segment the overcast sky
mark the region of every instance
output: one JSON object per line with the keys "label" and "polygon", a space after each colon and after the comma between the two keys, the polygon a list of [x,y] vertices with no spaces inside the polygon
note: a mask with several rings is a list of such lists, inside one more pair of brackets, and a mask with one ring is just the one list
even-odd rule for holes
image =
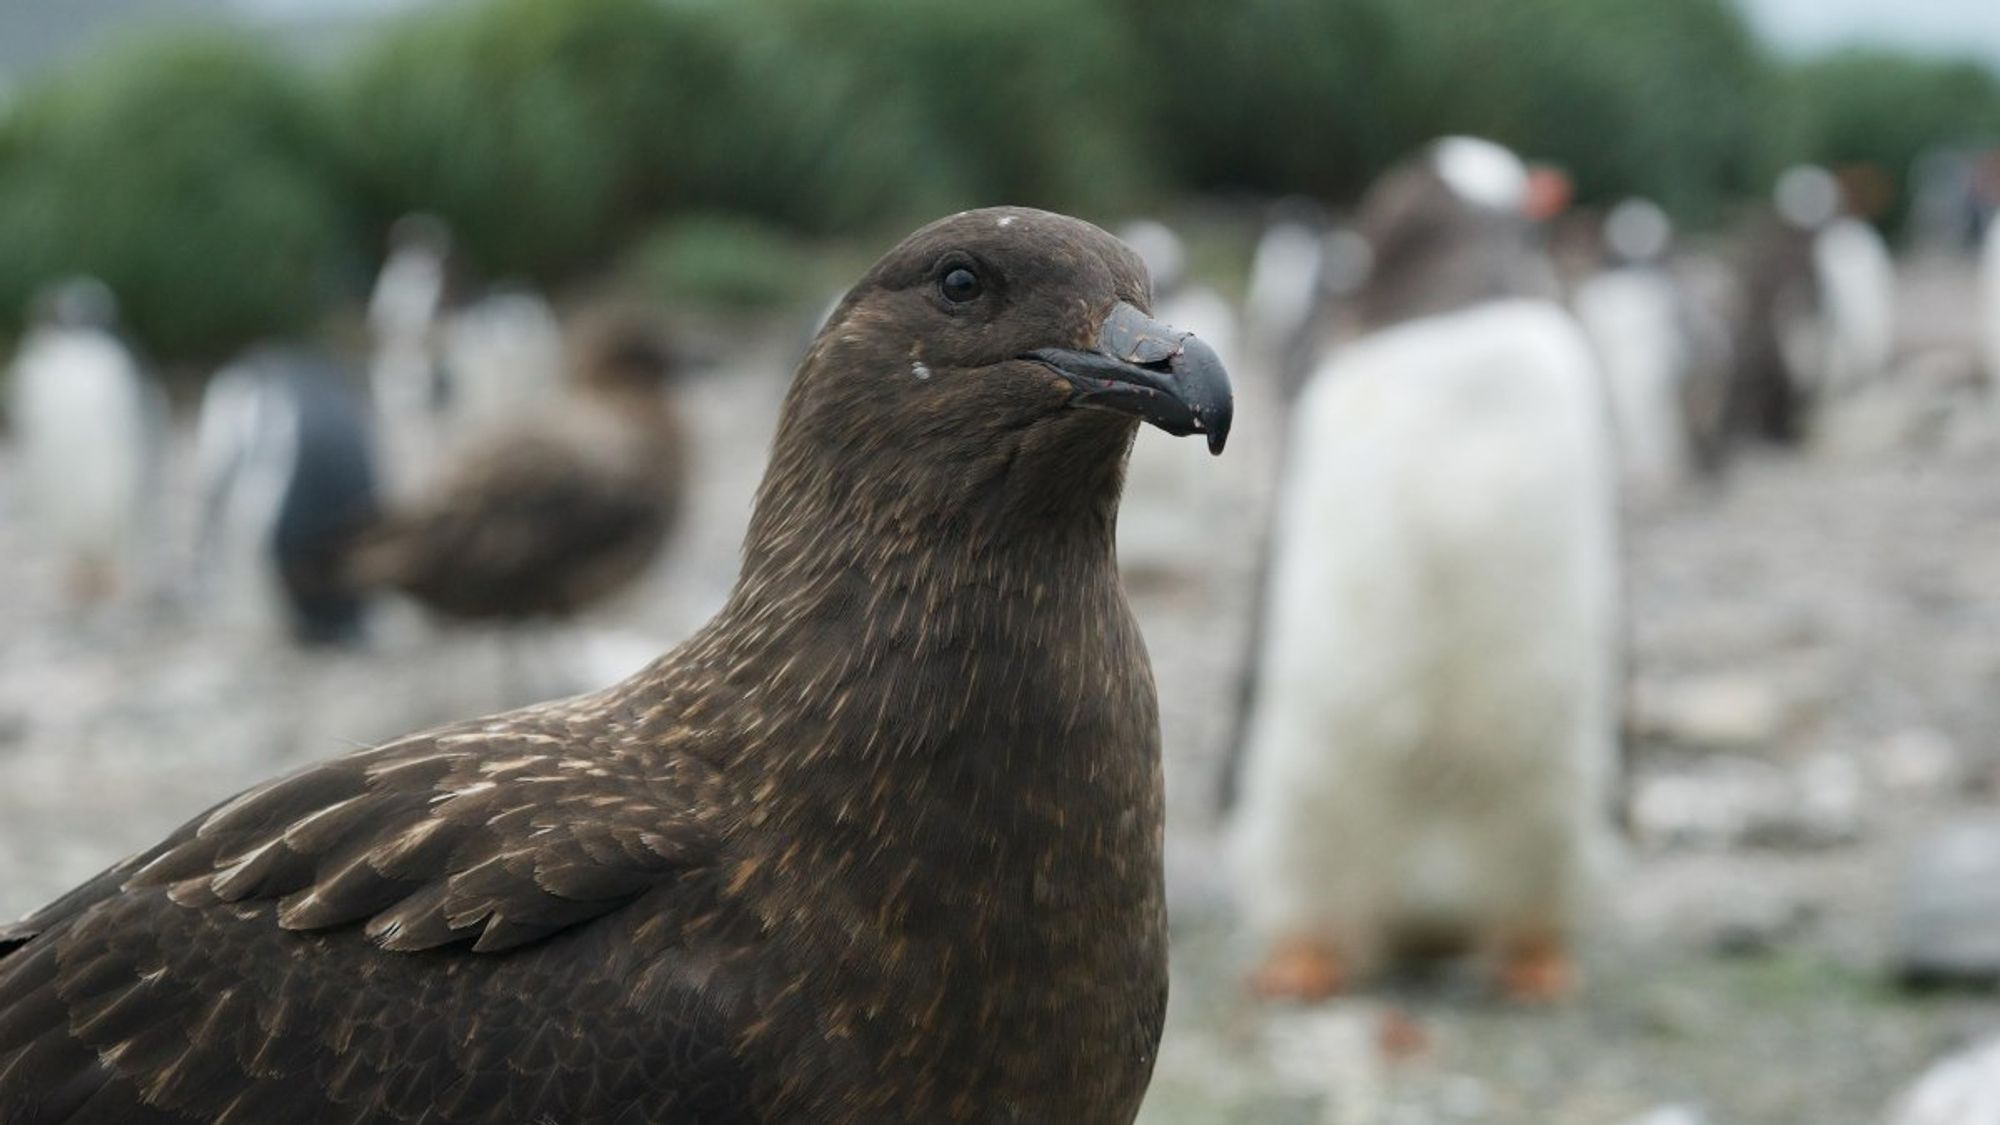
{"label": "overcast sky", "polygon": [[1955,54],[1977,54],[2000,64],[2000,0],[1740,0],[1751,19],[1772,43],[1791,53],[1814,51],[1854,43],[1901,47]]}

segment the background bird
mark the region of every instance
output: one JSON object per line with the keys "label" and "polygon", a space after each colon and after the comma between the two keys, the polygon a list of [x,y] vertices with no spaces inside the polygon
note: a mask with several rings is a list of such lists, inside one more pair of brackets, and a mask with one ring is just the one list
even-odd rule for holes
{"label": "background bird", "polygon": [[1234,847],[1241,899],[1262,960],[1251,981],[1264,995],[1319,998],[1407,954],[1463,950],[1495,957],[1509,993],[1543,998],[1567,987],[1565,950],[1604,831],[1615,749],[1618,613],[1613,456],[1599,378],[1581,333],[1559,306],[1534,296],[1549,268],[1530,248],[1526,169],[1498,145],[1458,137],[1428,148],[1372,188],[1357,220],[1375,248],[1375,274],[1356,296],[1363,335],[1319,366],[1296,406],[1266,602],[1256,690],[1244,742]]}
{"label": "background bird", "polygon": [[1886,372],[1894,346],[1894,272],[1880,235],[1847,213],[1840,181],[1822,167],[1802,166],[1786,170],[1773,188],[1771,208],[1740,241],[1745,304],[1736,347],[1739,363],[1732,413],[1735,431],[1782,444],[1797,444],[1810,435],[1817,410],[1833,397],[1850,393]]}
{"label": "background bird", "polygon": [[1253,251],[1244,301],[1245,341],[1255,350],[1259,367],[1275,372],[1280,386],[1292,391],[1310,366],[1310,351],[1326,266],[1326,220],[1323,208],[1309,199],[1290,197],[1275,204]]}
{"label": "background bird", "polygon": [[129,349],[114,332],[118,307],[110,290],[95,279],[78,278],[52,288],[40,297],[33,327],[24,338],[8,378],[8,416],[18,444],[18,460],[26,506],[48,548],[61,559],[67,595],[77,604],[97,603],[117,593],[135,594],[154,558],[148,538],[159,530],[153,503],[163,446],[164,403]]}
{"label": "background bird", "polygon": [[1623,479],[1629,492],[1640,500],[1659,500],[1684,484],[1692,469],[1693,451],[1682,411],[1690,358],[1688,342],[1682,334],[1679,296],[1663,264],[1672,237],[1671,222],[1657,206],[1641,199],[1621,202],[1604,219],[1602,236],[1611,265],[1578,285],[1571,302],[1579,322],[1589,336],[1603,372],[1614,419]]}
{"label": "background bird", "polygon": [[665,386],[676,361],[658,327],[636,317],[620,317],[579,333],[567,393],[533,415],[491,423],[487,431],[456,449],[428,493],[388,515],[357,542],[348,571],[358,585],[399,589],[440,614],[453,618],[515,620],[571,615],[623,590],[648,569],[677,518],[684,489],[685,438]]}
{"label": "background bird", "polygon": [[1871,224],[1849,212],[1837,216],[1818,232],[1814,242],[1814,264],[1823,298],[1820,330],[1824,370],[1819,380],[1831,395],[1847,395],[1883,378],[1890,370],[1895,348],[1895,273],[1889,250],[1880,233]]}
{"label": "background bird", "polygon": [[[1139,433],[1127,466],[1117,542],[1121,571],[1130,585],[1172,586],[1185,579],[1203,561],[1202,543],[1218,520],[1218,510],[1232,502],[1225,484],[1207,463],[1199,448],[1163,433]],[[1123,225],[1116,234],[1144,260],[1153,283],[1153,309],[1159,319],[1194,334],[1217,353],[1227,369],[1238,370],[1239,334],[1235,309],[1214,289],[1191,279],[1185,242],[1172,229],[1156,221],[1144,220]]]}
{"label": "background bird", "polygon": [[402,217],[391,229],[389,251],[374,284],[366,310],[371,340],[369,382],[389,493],[398,500],[407,500],[428,486],[440,453],[447,393],[443,363],[440,323],[450,295],[451,232],[441,220],[423,213]]}
{"label": "background bird", "polygon": [[1984,358],[1987,384],[1995,401],[2000,403],[2000,221],[1990,221],[1985,235],[1979,269],[1981,302],[1979,307],[1980,337]]}
{"label": "background bird", "polygon": [[447,457],[454,444],[480,443],[492,433],[538,414],[563,393],[566,349],[562,326],[550,304],[534,289],[507,284],[445,315],[440,325],[440,360],[443,371],[443,426]]}
{"label": "background bird", "polygon": [[1685,488],[1697,474],[1715,471],[1721,464],[1729,377],[1732,369],[1729,312],[1733,277],[1707,259],[1691,258],[1674,251],[1671,220],[1651,201],[1636,199],[1622,201],[1604,217],[1601,236],[1606,265],[1577,284],[1570,302],[1592,344],[1603,373],[1614,418],[1624,485],[1630,500],[1653,504]]}
{"label": "background bird", "polygon": [[1039,211],[964,212],[916,232],[858,283],[798,369],[729,601],[709,625],[642,674],[605,691],[414,735],[311,767],[242,794],[0,934],[0,1116],[10,1123],[293,1120],[823,1122],[1133,1119],[1152,1069],[1166,998],[1159,739],[1147,659],[1119,589],[1111,545],[1121,466],[1139,418],[1222,448],[1231,416],[1227,377],[1205,346],[1146,317],[1147,281],[1135,256],[1095,227]]}
{"label": "background bird", "polygon": [[216,373],[204,391],[197,437],[202,512],[196,563],[196,580],[214,615],[249,629],[286,631],[304,643],[324,643],[359,639],[365,622],[363,597],[344,579],[345,560],[357,534],[380,517],[375,447],[367,407],[344,372],[326,355],[293,348],[263,347]]}
{"label": "background bird", "polygon": [[1518,296],[1552,297],[1558,292],[1554,267],[1536,247],[1537,229],[1530,219],[1534,182],[1518,157],[1497,145],[1473,137],[1446,137],[1429,146],[1422,157],[1391,168],[1370,190],[1357,213],[1354,226],[1372,251],[1366,280],[1345,305],[1348,332],[1365,332],[1439,312],[1458,310],[1479,301]]}

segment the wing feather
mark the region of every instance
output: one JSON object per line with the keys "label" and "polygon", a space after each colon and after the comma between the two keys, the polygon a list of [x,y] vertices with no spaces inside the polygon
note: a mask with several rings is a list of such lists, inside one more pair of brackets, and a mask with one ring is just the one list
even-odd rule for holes
{"label": "wing feather", "polygon": [[717,950],[688,954],[682,924],[715,911],[715,844],[689,799],[697,761],[642,764],[579,732],[585,700],[452,727],[333,760],[234,797],[0,935],[0,1120],[12,1125],[70,1122],[489,1122],[609,1120],[739,1121],[750,1084],[730,997],[753,992],[662,967],[687,959],[714,964]]}

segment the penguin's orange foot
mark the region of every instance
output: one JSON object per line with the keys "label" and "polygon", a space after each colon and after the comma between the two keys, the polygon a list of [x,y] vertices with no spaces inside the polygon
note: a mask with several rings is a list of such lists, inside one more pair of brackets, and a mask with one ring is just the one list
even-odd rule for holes
{"label": "penguin's orange foot", "polygon": [[1499,973],[1501,991],[1511,1001],[1527,1004],[1546,1004],[1565,999],[1575,988],[1575,969],[1561,942],[1551,939],[1540,939],[1515,945],[1505,955]]}
{"label": "penguin's orange foot", "polygon": [[1347,985],[1347,971],[1338,954],[1324,941],[1294,938],[1277,943],[1247,981],[1250,991],[1261,999],[1306,1002],[1322,1001],[1343,992]]}
{"label": "penguin's orange foot", "polygon": [[1391,1006],[1383,1011],[1377,1026],[1377,1045],[1382,1057],[1391,1061],[1402,1061],[1422,1056],[1430,1050],[1431,1038],[1427,1030],[1406,1010]]}

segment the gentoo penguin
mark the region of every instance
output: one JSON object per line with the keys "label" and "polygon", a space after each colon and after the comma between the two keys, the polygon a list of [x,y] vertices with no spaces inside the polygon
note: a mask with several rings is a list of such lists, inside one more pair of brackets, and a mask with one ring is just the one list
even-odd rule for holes
{"label": "gentoo penguin", "polygon": [[1796,444],[1808,434],[1813,407],[1831,395],[1847,392],[1885,373],[1894,345],[1894,266],[1879,235],[1863,221],[1844,214],[1840,182],[1826,169],[1802,165],[1785,171],[1774,186],[1771,209],[1744,239],[1744,306],[1737,339],[1739,370],[1733,381],[1732,428],[1782,444]]}
{"label": "gentoo penguin", "polygon": [[[1205,554],[1203,538],[1216,523],[1202,515],[1230,502],[1225,480],[1217,475],[1201,448],[1163,433],[1140,432],[1127,463],[1126,484],[1116,533],[1120,568],[1129,585],[1139,587],[1185,575]],[[1184,243],[1174,231],[1158,221],[1140,219],[1113,232],[1137,253],[1153,278],[1153,312],[1161,320],[1188,331],[1212,348],[1228,370],[1237,370],[1238,327],[1234,309],[1216,290],[1189,278]]]}
{"label": "gentoo penguin", "polygon": [[214,615],[228,624],[262,630],[282,626],[303,644],[357,640],[364,625],[364,601],[341,577],[352,538],[380,515],[376,468],[367,408],[349,380],[331,360],[312,352],[265,346],[216,373],[203,394],[197,441],[203,510],[195,581]]}
{"label": "gentoo penguin", "polygon": [[1257,683],[1245,735],[1232,845],[1247,920],[1263,957],[1250,982],[1264,996],[1321,998],[1396,960],[1449,949],[1496,959],[1505,992],[1526,999],[1551,997],[1568,987],[1567,949],[1593,868],[1608,843],[1609,788],[1615,767],[1619,632],[1615,462],[1599,377],[1581,330],[1543,291],[1553,275],[1531,243],[1527,171],[1511,152],[1485,141],[1452,137],[1385,174],[1364,200],[1358,223],[1375,248],[1375,272],[1356,297],[1361,336],[1318,366],[1295,405],[1267,588]]}
{"label": "gentoo penguin", "polygon": [[163,446],[164,410],[161,394],[114,331],[117,309],[111,290],[94,279],[78,278],[54,286],[39,298],[32,324],[21,345],[9,378],[9,417],[17,448],[25,507],[45,545],[63,560],[69,596],[78,604],[98,602],[139,585],[147,557],[146,535],[157,530],[148,507]]}
{"label": "gentoo penguin", "polygon": [[1980,302],[1979,306],[1980,336],[1984,357],[1988,394],[1995,403],[2000,403],[2000,210],[1988,219],[1984,240],[1980,268]]}
{"label": "gentoo penguin", "polygon": [[402,217],[390,230],[390,250],[372,292],[366,315],[373,343],[369,379],[388,492],[403,501],[421,492],[434,469],[441,440],[446,391],[441,355],[440,323],[447,300],[451,239],[448,228],[435,216],[416,214]]}
{"label": "gentoo penguin", "polygon": [[1275,374],[1279,387],[1294,388],[1307,365],[1326,265],[1326,219],[1317,204],[1302,198],[1288,198],[1276,204],[1254,250],[1244,302],[1244,335],[1259,367]]}
{"label": "gentoo penguin", "polygon": [[621,317],[579,334],[567,392],[536,413],[495,425],[456,450],[428,494],[390,513],[359,540],[347,569],[357,584],[398,588],[434,611],[451,618],[514,621],[570,615],[622,589],[646,571],[679,513],[686,454],[678,421],[663,387],[674,361],[667,343],[648,320]]}
{"label": "gentoo penguin", "polygon": [[451,443],[480,442],[493,431],[502,430],[551,406],[563,394],[566,346],[561,326],[549,303],[535,291],[520,286],[504,286],[447,315],[442,326],[442,359],[445,375],[445,409]]}
{"label": "gentoo penguin", "polygon": [[1641,503],[1660,500],[1684,486],[1695,474],[1718,466],[1730,355],[1727,327],[1708,290],[1702,265],[1668,258],[1673,226],[1664,211],[1647,199],[1629,199],[1615,206],[1602,220],[1601,243],[1605,267],[1585,278],[1573,291],[1571,304],[1599,359],[1613,413],[1623,480],[1629,497]]}
{"label": "gentoo penguin", "polygon": [[1572,306],[1596,352],[1612,406],[1623,479],[1631,495],[1640,500],[1656,500],[1672,493],[1689,475],[1692,459],[1681,417],[1681,386],[1687,358],[1672,280],[1661,265],[1672,235],[1667,215],[1648,200],[1623,201],[1604,218],[1602,237],[1611,267],[1584,279],[1572,296]]}
{"label": "gentoo penguin", "polygon": [[1848,393],[1888,373],[1895,345],[1896,270],[1885,240],[1871,223],[1851,214],[1842,214],[1826,224],[1814,237],[1814,265],[1823,299],[1822,322],[1824,369],[1819,381],[1832,396]]}

